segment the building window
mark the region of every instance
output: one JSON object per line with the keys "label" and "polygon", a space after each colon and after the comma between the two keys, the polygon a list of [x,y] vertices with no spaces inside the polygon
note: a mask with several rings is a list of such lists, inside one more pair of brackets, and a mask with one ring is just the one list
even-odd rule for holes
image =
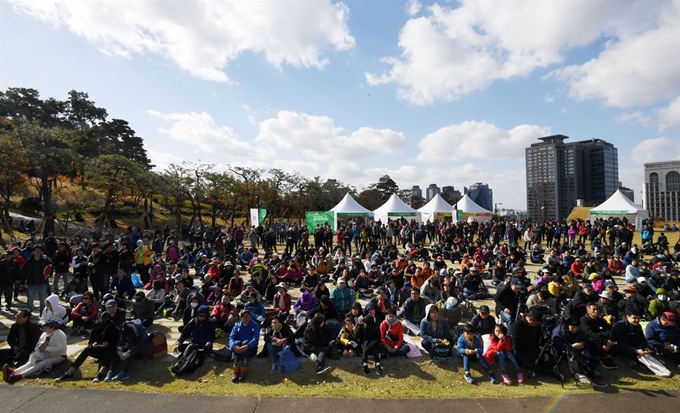
{"label": "building window", "polygon": [[[667,173],[666,178],[666,191],[680,191],[680,174],[676,171],[672,171]],[[650,178],[651,180],[651,175]]]}
{"label": "building window", "polygon": [[659,178],[657,173],[651,173],[649,177],[650,183],[659,183]]}

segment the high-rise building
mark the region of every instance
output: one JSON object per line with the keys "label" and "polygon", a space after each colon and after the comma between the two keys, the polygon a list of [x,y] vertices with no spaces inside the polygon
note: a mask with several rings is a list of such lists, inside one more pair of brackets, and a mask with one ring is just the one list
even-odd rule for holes
{"label": "high-rise building", "polygon": [[436,184],[432,183],[426,189],[426,201],[430,201],[434,196],[440,193],[440,189]]}
{"label": "high-rise building", "polygon": [[562,134],[538,138],[543,142],[534,144],[525,150],[526,164],[527,206],[529,217],[534,221],[564,220],[578,203],[587,206],[596,206],[603,202],[618,189],[618,151],[613,145],[600,139],[594,139],[569,143],[563,141],[569,138]]}
{"label": "high-rise building", "polygon": [[480,183],[479,182],[472,185],[468,188],[464,187],[464,193],[468,195],[476,204],[489,211],[493,211],[493,191],[489,188],[488,184]]}
{"label": "high-rise building", "polygon": [[644,164],[645,182],[645,207],[649,212],[651,216],[657,216],[666,221],[674,221],[676,222],[680,220],[680,160],[649,163]]}
{"label": "high-rise building", "polygon": [[417,185],[416,185],[412,187],[411,192],[411,199],[422,198],[422,192],[421,188]]}
{"label": "high-rise building", "polygon": [[456,202],[461,199],[461,193],[452,186],[445,186],[443,187],[442,188],[441,195],[443,199],[452,204]]}

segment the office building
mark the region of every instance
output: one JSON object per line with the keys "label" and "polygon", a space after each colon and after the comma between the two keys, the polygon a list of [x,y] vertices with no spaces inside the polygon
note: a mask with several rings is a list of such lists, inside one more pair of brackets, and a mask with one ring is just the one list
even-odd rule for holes
{"label": "office building", "polygon": [[460,191],[456,190],[453,186],[444,186],[441,191],[441,195],[443,199],[447,201],[448,203],[453,204],[462,198]]}
{"label": "office building", "polygon": [[662,220],[676,222],[680,221],[680,160],[649,163],[644,164],[645,184],[645,207],[649,212],[651,217],[658,217]]}
{"label": "office building", "polygon": [[426,189],[426,201],[430,201],[434,196],[440,193],[440,189],[435,183],[429,185]]}
{"label": "office building", "polygon": [[493,191],[489,188],[488,184],[480,183],[475,183],[468,188],[464,188],[464,193],[468,195],[476,204],[489,211],[493,211],[494,208],[493,203]]}
{"label": "office building", "polygon": [[543,142],[534,144],[525,150],[526,170],[527,204],[529,218],[535,221],[556,220],[565,220],[576,205],[595,206],[601,204],[619,188],[618,175],[618,151],[613,145],[600,139],[594,139],[569,143],[564,142],[568,137],[562,134],[538,138]]}
{"label": "office building", "polygon": [[421,188],[417,185],[416,185],[412,187],[411,192],[411,199],[422,198],[422,192]]}

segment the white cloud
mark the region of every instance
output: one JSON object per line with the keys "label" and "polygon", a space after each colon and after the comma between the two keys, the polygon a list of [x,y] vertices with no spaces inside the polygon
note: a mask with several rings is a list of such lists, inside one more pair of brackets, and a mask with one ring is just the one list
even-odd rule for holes
{"label": "white cloud", "polygon": [[630,154],[630,159],[636,164],[641,165],[645,163],[659,161],[680,159],[680,138],[676,137],[661,137],[657,138],[644,140],[637,144],[632,150]]}
{"label": "white cloud", "polygon": [[181,158],[170,153],[153,150],[154,149],[144,148],[147,150],[147,154],[152,164],[156,165],[155,166],[154,170],[158,171],[162,171],[168,167],[172,163],[181,164],[184,159]]}
{"label": "white cloud", "polygon": [[390,129],[376,129],[368,127],[363,127],[351,133],[344,133],[343,128],[336,126],[332,118],[325,116],[315,116],[297,112],[285,111],[279,111],[276,118],[271,118],[259,123],[260,131],[256,139],[259,143],[266,143],[276,147],[293,151],[301,151],[306,158],[311,160],[330,159],[352,160],[373,157],[378,153],[383,154],[398,154],[402,152],[406,141],[404,134]]}
{"label": "white cloud", "polygon": [[422,8],[422,4],[417,0],[408,0],[406,6],[406,11],[409,16],[413,16],[417,14],[421,9]]}
{"label": "white cloud", "polygon": [[620,115],[616,115],[615,119],[617,123],[632,123],[640,125],[646,127],[652,123],[653,119],[652,117],[644,114],[640,111],[624,113]]}
{"label": "white cloud", "polygon": [[147,53],[156,54],[175,63],[182,69],[201,79],[223,82],[229,82],[229,76],[223,71],[230,61],[247,51],[263,54],[268,62],[277,67],[286,64],[296,67],[322,68],[330,62],[324,55],[327,50],[344,51],[354,47],[355,41],[348,28],[349,10],[344,3],[326,0],[291,1],[241,0],[218,1],[206,0],[165,1],[48,0],[10,0],[15,10],[56,26],[64,26],[73,33],[95,44],[104,53],[129,58]]}
{"label": "white cloud", "polygon": [[[486,87],[494,81],[526,76],[535,70],[564,62],[566,51],[587,46],[603,38],[612,39],[597,59],[582,66],[573,66],[554,74],[569,83],[571,96],[578,99],[599,98],[609,105],[618,106],[656,102],[668,98],[669,89],[679,89],[677,57],[680,52],[677,33],[678,13],[673,11],[670,0],[651,3],[639,0],[628,0],[624,6],[620,2],[583,0],[543,2],[524,2],[461,0],[459,8],[450,8],[436,4],[431,7],[429,16],[410,19],[401,30],[398,44],[402,56],[383,59],[390,69],[380,75],[365,73],[369,85],[397,83],[397,97],[416,105],[428,105],[438,100],[451,101]],[[654,40],[644,50],[640,50],[641,44]],[[645,87],[646,80],[652,84]],[[604,78],[608,72],[610,79]]]}
{"label": "white cloud", "polygon": [[264,151],[257,149],[246,142],[239,140],[232,128],[217,125],[213,118],[205,112],[173,113],[165,113],[152,110],[145,112],[149,115],[171,125],[167,127],[159,127],[159,132],[177,141],[183,142],[188,152],[193,151],[197,148],[204,152],[211,153],[218,153],[222,156],[237,158],[264,157],[271,155]]}
{"label": "white cloud", "polygon": [[492,124],[482,121],[466,121],[461,123],[447,126],[425,136],[419,143],[420,152],[416,159],[423,162],[470,159],[505,159],[520,156],[528,145],[535,142],[538,137],[549,135],[551,132],[549,127],[542,127],[534,125],[520,125],[508,130],[501,129]]}
{"label": "white cloud", "polygon": [[680,127],[680,95],[670,102],[667,107],[661,108],[657,111],[658,126],[659,132],[663,132],[667,129]]}

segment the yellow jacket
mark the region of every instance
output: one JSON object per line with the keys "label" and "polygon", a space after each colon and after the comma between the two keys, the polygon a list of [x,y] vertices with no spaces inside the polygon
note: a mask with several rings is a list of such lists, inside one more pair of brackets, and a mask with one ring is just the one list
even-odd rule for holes
{"label": "yellow jacket", "polygon": [[135,263],[139,263],[140,253],[143,257],[143,265],[150,265],[151,261],[150,256],[151,254],[149,249],[145,247],[142,247],[142,249],[138,248],[135,251],[134,259]]}

